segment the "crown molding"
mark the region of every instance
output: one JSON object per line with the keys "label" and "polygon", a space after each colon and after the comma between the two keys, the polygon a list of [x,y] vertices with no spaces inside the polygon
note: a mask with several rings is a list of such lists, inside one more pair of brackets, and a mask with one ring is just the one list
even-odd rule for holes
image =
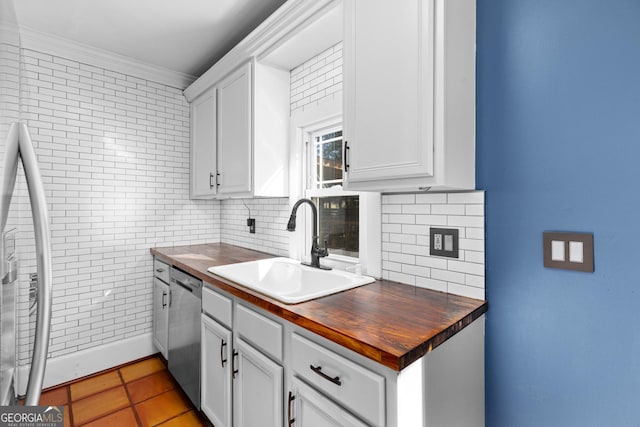
{"label": "crown molding", "polygon": [[20,26],[20,32],[21,48],[33,50],[90,65],[133,76],[183,90],[196,80],[195,76],[171,70],[160,66],[154,65],[125,56],[60,37]]}
{"label": "crown molding", "polygon": [[18,46],[20,37],[18,29],[15,24],[4,21],[0,21],[0,42],[4,44],[9,45]]}
{"label": "crown molding", "polygon": [[329,10],[340,4],[342,0],[288,0],[284,4],[241,41],[206,72],[185,89],[184,94],[189,102],[211,87],[243,63],[254,57],[259,59],[290,38],[295,36],[300,29],[317,19]]}

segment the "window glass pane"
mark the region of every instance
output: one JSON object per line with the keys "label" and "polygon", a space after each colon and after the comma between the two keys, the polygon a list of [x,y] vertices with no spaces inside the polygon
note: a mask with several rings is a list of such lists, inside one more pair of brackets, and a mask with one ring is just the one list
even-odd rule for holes
{"label": "window glass pane", "polygon": [[342,155],[343,151],[342,140],[342,130],[320,134],[314,138],[315,150],[315,157],[312,162],[316,164],[314,168],[316,176],[314,180],[316,184],[316,188],[329,188],[338,185],[342,185],[343,169],[343,162]]}
{"label": "window glass pane", "polygon": [[335,197],[321,197],[312,199],[318,208],[319,234],[320,244],[323,248],[325,239],[328,243],[329,253],[355,257],[359,256],[359,196],[337,196]]}

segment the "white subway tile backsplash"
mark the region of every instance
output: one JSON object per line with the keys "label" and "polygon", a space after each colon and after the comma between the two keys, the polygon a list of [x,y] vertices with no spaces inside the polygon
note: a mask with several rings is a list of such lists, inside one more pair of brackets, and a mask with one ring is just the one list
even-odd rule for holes
{"label": "white subway tile backsplash", "polygon": [[426,194],[422,193],[415,195],[415,203],[422,204],[433,204],[431,205],[440,204],[447,204],[447,193],[428,193]]}
{"label": "white subway tile backsplash", "polygon": [[448,268],[450,271],[454,271],[466,273],[475,275],[480,276],[484,276],[484,265],[480,264],[472,263],[461,261],[448,260]]}
{"label": "white subway tile backsplash", "polygon": [[[221,202],[221,241],[227,243],[281,256],[288,256],[289,234],[286,230],[287,221],[290,215],[288,198],[270,198],[266,199],[229,199]],[[256,233],[251,235],[245,221],[250,217],[256,219]]]}
{"label": "white subway tile backsplash", "polygon": [[426,277],[416,276],[415,281],[415,285],[419,287],[438,291],[443,292],[449,292],[447,282]]}
{"label": "white subway tile backsplash", "polygon": [[447,193],[447,203],[452,204],[484,204],[484,191],[476,191],[474,192],[467,192],[451,193]]}
{"label": "white subway tile backsplash", "polygon": [[448,282],[447,285],[447,292],[472,298],[483,300],[485,299],[485,288],[472,287],[456,283]]}
{"label": "white subway tile backsplash", "polygon": [[[383,277],[416,286],[477,298],[484,299],[484,193],[480,191],[465,193],[450,193],[383,195],[382,202],[383,260],[389,260],[383,262]],[[429,227],[455,227],[459,233],[459,259],[453,259],[429,255]]]}

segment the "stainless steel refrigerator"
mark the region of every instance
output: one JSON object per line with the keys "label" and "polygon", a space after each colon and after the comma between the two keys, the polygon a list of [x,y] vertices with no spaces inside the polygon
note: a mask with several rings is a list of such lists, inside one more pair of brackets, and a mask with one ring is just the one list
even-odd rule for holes
{"label": "stainless steel refrigerator", "polygon": [[33,224],[37,269],[34,292],[37,296],[35,334],[32,344],[29,378],[26,389],[25,404],[30,406],[38,405],[44,378],[48,350],[52,303],[51,290],[52,282],[51,245],[45,192],[29,130],[25,122],[21,121],[23,110],[21,99],[21,55],[19,29],[13,8],[12,0],[0,0],[0,198],[0,231],[2,238],[0,248],[0,406],[16,404],[17,338],[18,309],[22,306],[16,303],[16,297],[26,284],[19,281],[19,257],[16,250],[16,241],[24,231],[22,221],[18,218],[21,214],[20,208],[12,208],[12,202],[27,192]]}

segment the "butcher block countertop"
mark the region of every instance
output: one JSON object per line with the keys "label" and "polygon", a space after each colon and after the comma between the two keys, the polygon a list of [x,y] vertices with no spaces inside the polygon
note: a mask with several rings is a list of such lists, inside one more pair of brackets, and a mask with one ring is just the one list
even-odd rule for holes
{"label": "butcher block countertop", "polygon": [[394,370],[399,371],[438,346],[482,315],[487,309],[487,302],[383,280],[378,280],[371,284],[306,302],[292,305],[286,304],[207,272],[209,267],[268,258],[272,255],[226,244],[203,244],[150,249],[153,255],[203,280],[213,288],[218,288],[290,322],[313,332]]}

